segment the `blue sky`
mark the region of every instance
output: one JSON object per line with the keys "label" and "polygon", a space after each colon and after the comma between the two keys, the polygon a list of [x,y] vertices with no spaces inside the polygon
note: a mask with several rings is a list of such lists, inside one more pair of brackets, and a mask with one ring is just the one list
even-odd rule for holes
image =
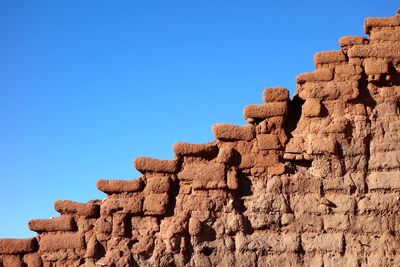
{"label": "blue sky", "polygon": [[363,20],[369,16],[393,16],[399,7],[397,1],[304,1],[80,1],[4,1],[0,2],[0,187],[0,237],[26,237],[36,235],[26,227],[29,219],[57,216],[53,208],[53,200],[66,199],[84,202],[93,199],[101,199],[105,196],[95,188],[97,179],[130,179],[139,177],[132,164],[134,157],[143,156],[169,159],[173,158],[172,144],[178,141],[199,143],[212,141],[211,124],[221,122],[243,124],[242,109],[246,105],[261,102],[261,94],[264,87],[287,86],[294,95],[296,74],[313,70],[312,56],[318,51],[338,49],[337,39],[345,35],[363,35]]}

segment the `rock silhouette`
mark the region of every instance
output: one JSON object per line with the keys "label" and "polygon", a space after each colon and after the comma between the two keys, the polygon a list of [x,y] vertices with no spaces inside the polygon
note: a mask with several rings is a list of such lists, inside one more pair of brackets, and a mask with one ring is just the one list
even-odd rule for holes
{"label": "rock silhouette", "polygon": [[215,124],[212,128],[216,140],[207,144],[176,143],[173,148],[176,156],[174,160],[163,160],[141,157],[134,161],[135,168],[142,173],[142,177],[130,181],[116,180],[99,180],[96,187],[107,195],[107,199],[80,203],[65,200],[55,201],[55,210],[61,214],[59,218],[30,220],[28,227],[39,234],[31,239],[0,239],[0,266],[219,266],[400,266],[400,12],[390,18],[367,18],[363,27],[369,38],[358,36],[345,36],[339,40],[340,50],[320,52],[314,56],[315,72],[298,74],[296,93],[291,100],[286,88],[266,88],[263,94],[262,103],[246,106],[243,113],[246,125]]}

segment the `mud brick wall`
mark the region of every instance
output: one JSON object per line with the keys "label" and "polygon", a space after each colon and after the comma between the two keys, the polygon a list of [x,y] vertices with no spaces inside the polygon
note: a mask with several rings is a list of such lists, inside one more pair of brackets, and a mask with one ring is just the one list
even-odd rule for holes
{"label": "mud brick wall", "polygon": [[215,124],[212,128],[216,141],[206,144],[175,143],[175,160],[163,160],[141,157],[134,161],[135,168],[143,174],[135,180],[99,180],[96,187],[107,195],[107,199],[80,203],[69,201],[55,201],[55,209],[61,214],[58,218],[30,220],[28,227],[39,234],[32,239],[0,239],[0,265],[5,267],[14,266],[255,266],[400,266],[400,13],[388,18],[369,18],[365,20],[365,32],[370,37],[348,36],[339,39],[340,50],[317,53],[314,58],[315,72],[298,74],[296,94],[290,99],[288,90],[284,88],[266,88],[261,103],[245,107],[243,114],[246,125]]}

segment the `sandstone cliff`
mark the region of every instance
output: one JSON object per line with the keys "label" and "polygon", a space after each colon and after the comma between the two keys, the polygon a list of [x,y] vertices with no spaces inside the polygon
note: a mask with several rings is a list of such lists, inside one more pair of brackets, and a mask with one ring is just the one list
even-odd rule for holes
{"label": "sandstone cliff", "polygon": [[297,75],[297,90],[292,100],[286,88],[267,88],[263,94],[263,103],[244,107],[245,127],[218,123],[212,128],[216,141],[206,144],[175,143],[175,160],[161,160],[142,157],[135,160],[134,165],[144,176],[131,181],[99,180],[96,187],[108,195],[104,201],[95,200],[88,203],[78,203],[71,201],[55,201],[55,209],[62,215],[58,218],[30,220],[29,228],[39,234],[33,239],[0,239],[0,266],[255,266],[400,266],[400,99],[400,13],[393,17],[365,19],[365,31],[370,37],[346,36],[339,40],[340,50],[322,52],[315,54],[315,72]]}

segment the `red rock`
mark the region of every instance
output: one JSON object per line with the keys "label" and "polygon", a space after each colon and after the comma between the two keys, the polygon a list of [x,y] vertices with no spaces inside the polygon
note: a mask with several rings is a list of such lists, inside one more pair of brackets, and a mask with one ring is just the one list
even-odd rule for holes
{"label": "red rock", "polygon": [[266,103],[258,105],[250,105],[244,108],[243,114],[245,119],[247,120],[248,118],[257,119],[264,119],[277,116],[284,116],[286,115],[288,110],[288,106],[286,102],[272,102],[270,103]]}
{"label": "red rock", "polygon": [[216,139],[224,141],[229,141],[246,140],[248,141],[253,139],[254,137],[254,130],[253,126],[249,125],[243,126],[239,126],[228,124],[214,124],[212,128],[213,133]]}
{"label": "red rock", "polygon": [[174,151],[177,156],[188,156],[197,157],[214,158],[218,153],[218,149],[217,145],[213,143],[205,144],[194,144],[179,142],[174,144]]}
{"label": "red rock", "polygon": [[80,233],[57,233],[55,234],[49,234],[41,236],[39,243],[39,247],[41,252],[55,251],[59,250],[68,249],[83,249],[85,246],[83,239]]}
{"label": "red rock", "polygon": [[29,221],[28,225],[30,230],[41,233],[42,232],[46,232],[67,231],[71,231],[75,230],[76,226],[74,219],[70,216],[61,216],[61,217],[49,219],[37,219]]}
{"label": "red rock", "polygon": [[146,215],[160,215],[165,214],[168,208],[169,200],[169,195],[165,193],[161,193],[163,194],[153,194],[146,196],[145,200],[144,201],[144,211]]}
{"label": "red rock", "polygon": [[392,60],[399,60],[400,58],[400,43],[398,42],[385,42],[381,43],[371,44],[367,46],[363,45],[355,45],[351,48],[349,49],[348,54],[349,57],[353,58],[357,57],[358,58],[386,58]]}
{"label": "red rock", "polygon": [[297,76],[296,78],[296,82],[300,84],[302,84],[308,82],[318,82],[322,81],[323,82],[327,82],[333,80],[334,76],[334,69],[330,68],[322,68],[324,69],[319,69],[313,72],[303,73]]}
{"label": "red rock", "polygon": [[346,62],[346,57],[342,51],[322,51],[324,52],[319,52],[314,55],[314,60],[315,66],[319,65],[320,64],[339,63]]}
{"label": "red rock", "polygon": [[24,254],[32,252],[35,252],[37,248],[37,242],[36,238],[29,238],[27,239],[0,239],[0,254]]}
{"label": "red rock", "polygon": [[322,109],[322,107],[320,102],[318,99],[314,99],[310,98],[306,100],[302,108],[302,114],[307,117],[316,117],[320,116]]}
{"label": "red rock", "polygon": [[99,215],[99,204],[95,202],[84,203],[80,203],[66,200],[59,200],[55,202],[54,206],[55,210],[61,214],[72,215],[76,215],[85,217],[89,218],[98,217]]}
{"label": "red rock", "polygon": [[23,262],[29,267],[39,267],[43,266],[42,260],[38,254],[38,253],[32,253],[28,254],[25,254],[23,258]]}
{"label": "red rock", "polygon": [[260,134],[262,135],[257,135],[258,146],[260,150],[277,150],[281,148],[281,144],[277,135],[271,134]]}
{"label": "red rock", "polygon": [[142,196],[138,195],[137,196],[126,198],[106,199],[108,200],[104,201],[101,207],[101,213],[106,215],[114,213],[124,213],[137,214],[142,212],[143,198]]}
{"label": "red rock", "polygon": [[23,267],[24,265],[22,261],[20,256],[18,255],[6,255],[2,257],[2,265],[0,266],[7,267]]}
{"label": "red rock", "polygon": [[367,35],[368,34],[375,28],[390,27],[400,26],[400,18],[397,16],[393,16],[395,17],[379,18],[367,18],[364,23],[364,31]]}
{"label": "red rock", "polygon": [[266,88],[263,93],[263,100],[265,103],[270,102],[275,102],[288,101],[289,99],[289,93],[288,89],[281,87],[277,87],[273,88]]}
{"label": "red rock", "polygon": [[368,39],[362,36],[344,36],[339,39],[339,45],[342,47],[355,45],[359,45],[368,44]]}
{"label": "red rock", "polygon": [[129,180],[98,180],[96,184],[97,188],[101,191],[107,194],[121,193],[128,192],[137,192],[142,190],[143,188],[143,182],[141,178],[137,178],[139,179]]}
{"label": "red rock", "polygon": [[179,164],[177,160],[163,160],[155,159],[144,157],[138,157],[134,162],[135,167],[139,172],[144,173],[150,172],[159,173],[177,173],[179,169]]}
{"label": "red rock", "polygon": [[166,176],[150,176],[152,177],[147,177],[147,182],[145,190],[146,192],[159,193],[166,193],[170,192],[172,186],[171,185],[172,183],[170,177]]}

